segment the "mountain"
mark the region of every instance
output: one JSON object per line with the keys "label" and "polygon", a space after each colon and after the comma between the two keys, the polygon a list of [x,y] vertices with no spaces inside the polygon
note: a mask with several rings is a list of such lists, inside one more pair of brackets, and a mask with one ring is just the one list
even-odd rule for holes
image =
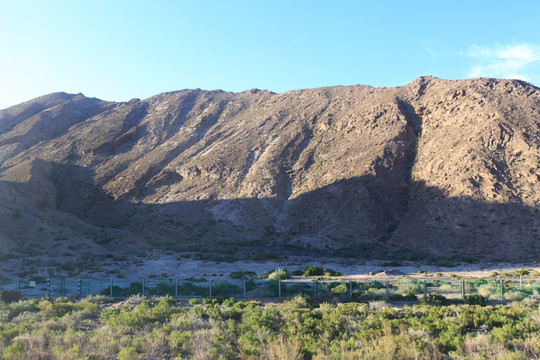
{"label": "mountain", "polygon": [[239,93],[219,91],[185,90],[119,103],[63,93],[52,94],[0,111],[0,244],[4,257],[29,256],[71,256],[82,261],[91,254],[138,253],[154,248],[182,251],[245,254],[261,251],[328,253],[356,256],[427,258],[431,257],[519,261],[540,257],[540,89],[523,81],[490,79],[452,80],[422,77],[402,87],[339,86],[293,91],[279,94],[255,89]]}

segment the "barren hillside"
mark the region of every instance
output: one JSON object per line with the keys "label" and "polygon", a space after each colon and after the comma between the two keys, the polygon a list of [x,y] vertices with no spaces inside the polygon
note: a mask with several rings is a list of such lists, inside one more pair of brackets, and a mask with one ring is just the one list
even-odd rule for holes
{"label": "barren hillside", "polygon": [[280,94],[257,90],[234,93],[219,91],[186,90],[118,103],[60,93],[44,96],[0,112],[0,250],[6,256],[26,255],[69,256],[84,261],[89,254],[127,253],[158,247],[172,250],[204,252],[317,251],[377,256],[446,257],[516,261],[540,257],[540,89],[520,81],[484,79],[447,81],[424,76],[401,88],[375,88],[367,86],[332,87],[293,91]]}

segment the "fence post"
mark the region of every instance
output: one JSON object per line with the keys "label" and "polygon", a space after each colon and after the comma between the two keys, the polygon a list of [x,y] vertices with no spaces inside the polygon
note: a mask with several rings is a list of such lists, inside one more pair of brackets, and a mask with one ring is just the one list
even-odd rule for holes
{"label": "fence post", "polygon": [[281,298],[281,279],[278,279],[278,298]]}
{"label": "fence post", "polygon": [[178,278],[176,278],[175,281],[175,296],[177,299],[178,295]]}
{"label": "fence post", "polygon": [[426,281],[424,278],[423,283],[423,296],[425,300],[427,296],[427,294]]}
{"label": "fence post", "polygon": [[82,279],[79,278],[78,283],[78,285],[79,297],[82,298]]}
{"label": "fence post", "polygon": [[504,280],[500,279],[500,298],[501,302],[503,299],[503,295],[504,291],[503,286],[503,281]]}
{"label": "fence post", "polygon": [[386,284],[386,300],[389,300],[389,282],[387,279]]}
{"label": "fence post", "polygon": [[212,280],[209,280],[209,298],[212,298]]}
{"label": "fence post", "polygon": [[16,277],[15,286],[16,284],[16,291],[19,291],[20,293],[20,281],[19,277]]}
{"label": "fence post", "polygon": [[349,293],[351,299],[353,294],[352,289],[352,281],[349,281]]}
{"label": "fence post", "polygon": [[113,297],[113,279],[111,278],[109,283],[110,293],[110,297]]}
{"label": "fence post", "polygon": [[243,283],[243,290],[244,300],[247,296],[246,285],[246,281],[244,278]]}
{"label": "fence post", "polygon": [[461,299],[464,300],[465,298],[465,286],[463,278],[461,281]]}
{"label": "fence post", "polygon": [[47,290],[48,296],[49,298],[51,294],[50,279],[50,278],[47,278]]}

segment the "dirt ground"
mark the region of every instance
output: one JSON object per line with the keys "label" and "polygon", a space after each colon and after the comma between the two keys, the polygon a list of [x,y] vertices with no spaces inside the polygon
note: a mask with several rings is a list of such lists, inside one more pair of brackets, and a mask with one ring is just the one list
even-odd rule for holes
{"label": "dirt ground", "polygon": [[[146,277],[173,278],[182,279],[186,278],[229,279],[232,272],[244,272],[251,271],[261,275],[277,268],[284,268],[290,273],[296,270],[304,271],[306,266],[316,266],[339,272],[341,274],[338,278],[344,280],[367,280],[376,278],[385,279],[403,276],[422,278],[434,276],[442,276],[447,277],[453,274],[463,278],[489,277],[494,271],[500,274],[518,269],[525,269],[540,272],[539,264],[486,263],[482,264],[457,263],[452,267],[447,267],[404,261],[399,262],[399,266],[392,266],[397,264],[382,260],[362,260],[331,258],[319,258],[295,256],[290,256],[283,260],[219,262],[180,257],[156,251],[144,258],[136,258],[125,261],[119,261],[112,259],[105,259],[90,267],[84,267],[68,270],[64,269],[56,263],[49,263],[33,264],[32,260],[18,259],[5,260],[0,262],[0,275],[4,278],[41,276],[45,277],[114,278],[137,279]],[[21,270],[27,270],[27,275],[21,276]]]}
{"label": "dirt ground", "polygon": [[242,271],[252,271],[261,275],[278,267],[285,269],[290,273],[296,270],[304,270],[306,266],[317,266],[339,272],[341,279],[352,280],[368,279],[376,277],[383,278],[400,276],[419,277],[432,276],[438,273],[448,276],[455,274],[461,278],[489,277],[494,271],[501,273],[523,268],[540,271],[538,264],[512,264],[508,263],[488,264],[467,264],[459,263],[452,267],[443,267],[403,261],[400,266],[389,266],[388,262],[375,260],[369,261],[356,261],[349,259],[298,257],[290,257],[285,260],[278,261],[274,260],[257,262],[253,261],[217,262],[198,260],[187,258],[178,259],[177,257],[168,255],[156,255],[137,263],[119,263],[112,261],[104,264],[99,271],[88,271],[80,275],[92,278],[115,275],[119,277],[130,278],[139,278],[151,276],[175,278],[203,277],[208,278],[229,278],[231,273]]}

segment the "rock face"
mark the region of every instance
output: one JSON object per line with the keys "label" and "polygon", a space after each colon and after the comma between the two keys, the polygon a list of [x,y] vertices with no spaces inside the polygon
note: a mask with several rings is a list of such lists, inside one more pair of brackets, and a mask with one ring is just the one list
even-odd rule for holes
{"label": "rock face", "polygon": [[234,93],[218,91],[185,90],[122,103],[107,102],[78,95],[52,94],[0,111],[0,245],[4,252],[53,255],[67,250],[76,256],[86,253],[163,247],[183,251],[226,251],[233,248],[248,252],[263,249],[315,249],[381,256],[395,254],[518,261],[540,257],[540,89],[520,81],[485,79],[449,81],[424,76],[401,88],[375,88],[367,86],[332,87],[293,91],[280,94],[257,90]]}

